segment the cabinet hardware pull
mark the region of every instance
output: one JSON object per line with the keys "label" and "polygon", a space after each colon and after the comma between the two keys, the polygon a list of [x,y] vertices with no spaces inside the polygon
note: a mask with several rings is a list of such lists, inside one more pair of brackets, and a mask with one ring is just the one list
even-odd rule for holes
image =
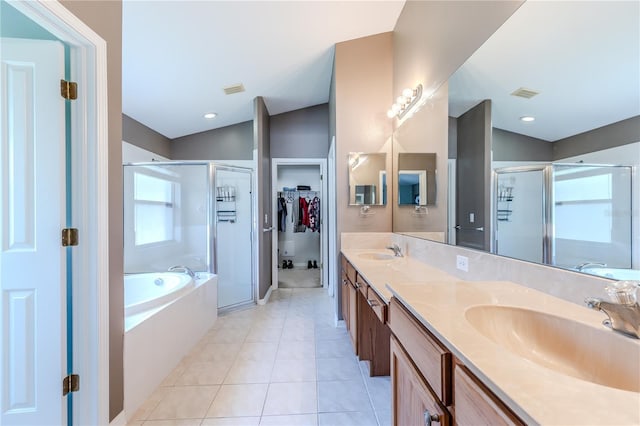
{"label": "cabinet hardware pull", "polygon": [[378,306],[378,305],[377,301],[369,299],[367,301],[369,305],[369,306],[373,307]]}
{"label": "cabinet hardware pull", "polygon": [[440,416],[437,414],[430,414],[429,410],[425,410],[424,415],[424,420],[425,426],[430,426],[432,422],[440,423]]}

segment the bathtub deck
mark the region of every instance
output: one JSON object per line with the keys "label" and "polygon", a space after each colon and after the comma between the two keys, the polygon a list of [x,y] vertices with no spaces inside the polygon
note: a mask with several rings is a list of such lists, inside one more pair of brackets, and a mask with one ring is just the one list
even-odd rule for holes
{"label": "bathtub deck", "polygon": [[180,425],[327,425],[346,424],[380,426],[390,424],[391,410],[390,377],[369,377],[366,362],[359,363],[353,352],[346,329],[333,327],[333,301],[323,289],[300,289],[276,289],[267,304],[221,316],[207,334],[182,361],[135,414],[128,424],[132,426],[169,424],[166,420],[173,420]]}

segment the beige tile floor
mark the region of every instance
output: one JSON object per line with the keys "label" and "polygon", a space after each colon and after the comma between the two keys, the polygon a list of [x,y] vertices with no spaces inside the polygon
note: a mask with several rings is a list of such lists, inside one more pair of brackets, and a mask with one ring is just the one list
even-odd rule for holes
{"label": "beige tile floor", "polygon": [[323,289],[294,288],[276,290],[266,305],[235,312],[219,317],[214,326],[182,361],[138,411],[127,425],[134,426],[206,426],[237,425],[245,426],[269,425],[340,426],[344,425],[371,426],[390,425],[391,410],[390,377],[368,377],[368,363],[358,361],[354,354],[346,329],[333,326],[333,301]]}

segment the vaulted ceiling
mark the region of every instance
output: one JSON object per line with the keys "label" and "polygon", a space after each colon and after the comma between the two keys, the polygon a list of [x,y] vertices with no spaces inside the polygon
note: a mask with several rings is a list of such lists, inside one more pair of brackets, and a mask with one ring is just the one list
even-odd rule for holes
{"label": "vaulted ceiling", "polygon": [[[123,1],[123,113],[169,138],[178,137],[251,120],[253,116],[253,97],[264,96],[269,113],[273,115],[327,102],[331,77],[335,43],[393,30],[404,3],[399,1]],[[246,91],[226,96],[223,88],[242,83]],[[209,111],[219,114],[213,119],[206,119],[202,116]]]}

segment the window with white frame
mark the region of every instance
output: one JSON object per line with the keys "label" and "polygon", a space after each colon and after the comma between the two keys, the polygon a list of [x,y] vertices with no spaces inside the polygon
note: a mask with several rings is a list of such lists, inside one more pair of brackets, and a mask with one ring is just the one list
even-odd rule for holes
{"label": "window with white frame", "polygon": [[566,174],[559,173],[555,182],[555,222],[556,238],[606,243],[612,243],[613,221],[613,177],[611,171],[604,169],[588,169],[580,172],[567,170]]}
{"label": "window with white frame", "polygon": [[135,172],[134,177],[134,222],[135,246],[167,242],[174,240],[176,196],[176,182],[163,178]]}

